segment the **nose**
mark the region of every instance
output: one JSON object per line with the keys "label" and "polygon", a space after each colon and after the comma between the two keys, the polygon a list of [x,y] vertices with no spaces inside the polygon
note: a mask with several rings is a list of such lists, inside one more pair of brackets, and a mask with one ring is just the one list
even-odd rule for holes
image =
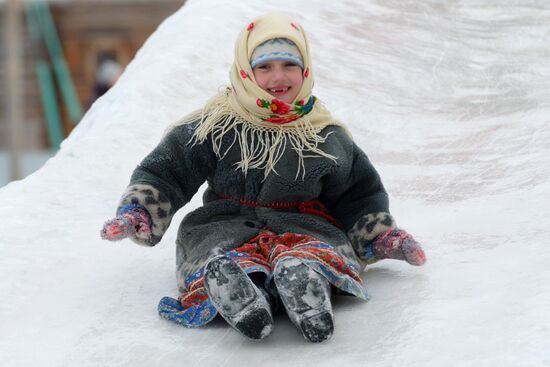
{"label": "nose", "polygon": [[285,77],[284,69],[280,67],[275,67],[273,71],[273,80],[277,81],[280,80],[284,79]]}

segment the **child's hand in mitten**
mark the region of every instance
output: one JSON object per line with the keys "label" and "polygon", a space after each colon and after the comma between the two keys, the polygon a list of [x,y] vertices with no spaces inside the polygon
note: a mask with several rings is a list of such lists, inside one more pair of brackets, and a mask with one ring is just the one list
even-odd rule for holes
{"label": "child's hand in mitten", "polygon": [[143,240],[148,240],[151,235],[151,226],[152,222],[148,211],[142,206],[132,204],[124,207],[120,210],[118,216],[105,223],[101,231],[101,237],[106,240],[115,241],[121,240],[128,237]]}
{"label": "child's hand in mitten", "polygon": [[412,236],[404,230],[398,228],[394,228],[378,235],[372,242],[372,251],[377,258],[383,259],[387,258],[391,259],[406,260],[409,264],[419,266],[424,264],[426,261],[426,256],[421,247]]}

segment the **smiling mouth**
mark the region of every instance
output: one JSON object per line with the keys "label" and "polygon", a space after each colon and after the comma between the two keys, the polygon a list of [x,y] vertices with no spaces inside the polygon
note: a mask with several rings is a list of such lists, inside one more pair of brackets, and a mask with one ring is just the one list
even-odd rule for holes
{"label": "smiling mouth", "polygon": [[275,94],[284,94],[289,91],[291,87],[287,87],[283,88],[270,88],[268,89],[270,93]]}

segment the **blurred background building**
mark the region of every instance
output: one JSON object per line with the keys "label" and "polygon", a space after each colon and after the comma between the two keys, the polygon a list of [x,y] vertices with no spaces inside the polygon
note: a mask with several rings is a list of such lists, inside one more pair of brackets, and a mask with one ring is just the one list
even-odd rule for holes
{"label": "blurred background building", "polygon": [[109,89],[146,39],[164,19],[181,7],[186,0],[0,0],[0,95],[0,187],[13,179],[19,179],[35,170],[54,154],[63,138],[68,135],[94,100]]}

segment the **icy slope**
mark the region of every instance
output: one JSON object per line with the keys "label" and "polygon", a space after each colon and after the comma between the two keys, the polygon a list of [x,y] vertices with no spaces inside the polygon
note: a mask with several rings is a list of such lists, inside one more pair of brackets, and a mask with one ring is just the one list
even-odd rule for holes
{"label": "icy slope", "polygon": [[[550,366],[550,245],[550,143],[550,5],[544,3],[490,0],[394,2],[367,0],[350,0],[342,2],[281,0],[276,2],[191,0],[183,9],[165,21],[138,54],[114,89],[94,105],[74,133],[64,143],[61,152],[35,175],[0,190],[1,237],[0,242],[0,366],[311,366]],[[336,332],[332,340],[322,345],[308,345],[284,317],[278,317],[273,335],[258,344],[243,339],[221,321],[199,330],[187,330],[158,318],[156,304],[163,295],[175,296],[174,243],[178,219],[200,203],[198,197],[179,213],[160,245],[149,250],[126,241],[114,244],[101,241],[98,235],[102,222],[110,217],[134,167],[158,142],[166,126],[202,103],[227,81],[234,40],[239,29],[258,14],[273,10],[295,13],[309,33],[316,70],[316,93],[340,119],[346,122],[381,173],[392,200],[392,210],[399,224],[416,235],[427,251],[429,262],[421,269],[390,261],[378,263],[365,274],[373,301],[366,303],[342,297],[335,301]]]}

